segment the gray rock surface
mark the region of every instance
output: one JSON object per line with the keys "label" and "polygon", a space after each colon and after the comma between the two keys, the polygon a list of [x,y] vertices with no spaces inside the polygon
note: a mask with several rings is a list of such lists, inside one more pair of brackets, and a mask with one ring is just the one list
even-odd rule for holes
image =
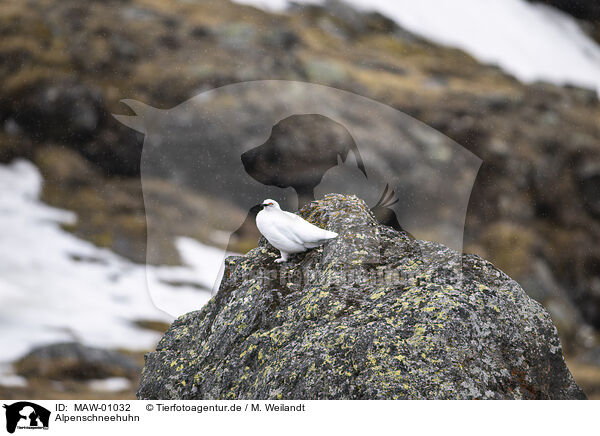
{"label": "gray rock surface", "polygon": [[65,80],[46,83],[41,81],[27,90],[21,90],[21,99],[14,103],[15,107],[15,116],[19,125],[26,130],[32,132],[32,136],[38,139],[45,139],[75,143],[88,139],[94,135],[104,116],[103,107],[102,93],[99,89],[70,80]]}
{"label": "gray rock surface", "polygon": [[227,258],[225,275],[218,294],[201,310],[189,313],[176,320],[159,343],[156,351],[148,354],[137,397],[145,399],[585,399],[583,391],[576,385],[565,363],[556,330],[544,308],[525,294],[519,285],[488,262],[474,255],[460,255],[439,244],[415,240],[377,223],[364,202],[355,197],[332,194],[303,208],[300,214],[313,223],[339,233],[339,237],[323,247],[296,256],[283,265],[275,264],[276,250],[263,240],[247,256]]}
{"label": "gray rock surface", "polygon": [[124,377],[135,380],[139,371],[139,366],[132,357],[118,351],[101,349],[87,346],[77,343],[60,343],[38,347],[34,349],[14,364],[19,374],[29,378],[59,380],[79,380],[100,379],[112,377]]}

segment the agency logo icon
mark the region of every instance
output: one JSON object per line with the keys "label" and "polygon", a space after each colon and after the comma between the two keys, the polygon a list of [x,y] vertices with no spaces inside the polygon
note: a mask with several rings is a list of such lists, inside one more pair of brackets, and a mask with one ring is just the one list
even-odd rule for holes
{"label": "agency logo icon", "polygon": [[48,429],[50,416],[51,412],[43,407],[31,402],[22,401],[7,405],[2,405],[6,410],[6,428],[9,433],[14,433],[16,429]]}

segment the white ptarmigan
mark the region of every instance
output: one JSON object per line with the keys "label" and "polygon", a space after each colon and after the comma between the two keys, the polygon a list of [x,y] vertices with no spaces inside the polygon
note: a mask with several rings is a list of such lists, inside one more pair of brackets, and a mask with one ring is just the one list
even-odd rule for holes
{"label": "white ptarmigan", "polygon": [[289,212],[282,210],[277,202],[268,198],[261,204],[262,210],[256,215],[256,223],[258,228],[261,233],[269,242],[272,245],[280,251],[281,257],[275,260],[276,263],[286,262],[290,254],[303,252],[309,249],[317,247],[338,236],[337,233],[325,230],[313,225],[299,216]]}

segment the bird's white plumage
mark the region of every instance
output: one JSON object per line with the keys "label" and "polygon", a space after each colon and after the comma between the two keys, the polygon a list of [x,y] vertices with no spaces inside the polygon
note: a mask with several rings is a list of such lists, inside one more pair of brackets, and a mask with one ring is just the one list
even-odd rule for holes
{"label": "bird's white plumage", "polygon": [[331,239],[338,237],[337,233],[325,230],[315,226],[297,215],[281,210],[278,203],[273,200],[267,199],[262,203],[263,209],[256,215],[256,223],[259,230],[264,237],[276,248],[281,251],[281,258],[277,259],[276,262],[282,262],[287,261],[288,256],[291,254],[302,252],[319,246]]}

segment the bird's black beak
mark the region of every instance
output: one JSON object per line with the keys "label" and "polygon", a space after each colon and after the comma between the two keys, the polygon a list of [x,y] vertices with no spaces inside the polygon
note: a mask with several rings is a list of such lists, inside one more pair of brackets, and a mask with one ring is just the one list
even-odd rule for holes
{"label": "bird's black beak", "polygon": [[249,215],[252,216],[256,216],[262,209],[262,205],[260,204],[259,204],[252,206],[249,210]]}

